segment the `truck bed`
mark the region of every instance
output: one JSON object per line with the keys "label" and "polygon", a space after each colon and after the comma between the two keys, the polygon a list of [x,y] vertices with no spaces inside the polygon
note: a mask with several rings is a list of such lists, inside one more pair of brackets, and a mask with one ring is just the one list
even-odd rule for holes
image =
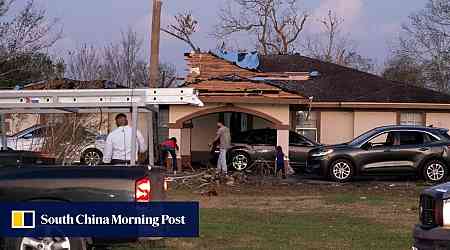
{"label": "truck bed", "polygon": [[123,166],[99,166],[95,167],[87,166],[29,166],[25,167],[10,167],[0,168],[0,201],[10,201],[14,202],[25,201],[56,201],[79,202],[103,202],[107,201],[116,202],[131,202],[135,200],[135,184],[136,180],[148,176],[151,181],[151,201],[157,201],[164,200],[165,196],[164,187],[164,170],[160,168],[153,168],[149,171],[148,167],[140,166],[133,167]]}

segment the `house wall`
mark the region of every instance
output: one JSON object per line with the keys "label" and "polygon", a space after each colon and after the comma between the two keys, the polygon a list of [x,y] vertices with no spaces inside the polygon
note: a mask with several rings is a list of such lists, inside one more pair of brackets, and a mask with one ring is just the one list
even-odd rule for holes
{"label": "house wall", "polygon": [[350,141],[354,136],[354,112],[321,112],[320,117],[320,133],[321,143],[326,144],[336,144]]}
{"label": "house wall", "polygon": [[397,112],[354,112],[354,137],[358,136],[367,131],[377,127],[389,125],[397,125]]}
{"label": "house wall", "polygon": [[[397,125],[398,112],[404,112],[400,110],[397,112],[377,112],[363,111],[351,112],[329,111],[320,111],[320,133],[321,143],[326,144],[334,144],[346,142],[373,128],[382,126],[393,125]],[[450,112],[427,112],[425,116],[426,118],[426,126],[432,125],[435,127],[440,127],[450,129]]]}
{"label": "house wall", "polygon": [[428,126],[433,125],[434,127],[438,127],[450,129],[450,113],[427,113],[426,116],[426,125]]}

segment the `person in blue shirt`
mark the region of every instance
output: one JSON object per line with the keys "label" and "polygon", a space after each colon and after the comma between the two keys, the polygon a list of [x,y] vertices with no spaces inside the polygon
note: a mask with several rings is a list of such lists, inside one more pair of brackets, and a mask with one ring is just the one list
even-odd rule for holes
{"label": "person in blue shirt", "polygon": [[278,175],[278,173],[281,169],[282,173],[282,178],[285,179],[286,177],[286,172],[284,159],[284,155],[283,150],[281,146],[277,146],[276,151],[276,160],[275,158],[276,166],[276,175]]}

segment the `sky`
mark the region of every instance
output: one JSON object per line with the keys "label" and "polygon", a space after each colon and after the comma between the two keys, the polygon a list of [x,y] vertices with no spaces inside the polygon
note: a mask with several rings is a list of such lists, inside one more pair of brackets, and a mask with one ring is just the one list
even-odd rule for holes
{"label": "sky", "polygon": [[[152,0],[34,0],[39,6],[46,9],[49,17],[59,19],[65,36],[52,48],[52,53],[65,57],[69,50],[73,50],[84,44],[100,47],[120,40],[121,32],[126,30],[130,27],[137,31],[144,41],[145,49],[142,56],[149,57],[149,47]],[[300,5],[314,17],[318,17],[326,15],[329,9],[335,10],[337,14],[344,17],[343,31],[357,43],[357,48],[360,54],[375,59],[377,64],[382,65],[398,36],[402,24],[407,22],[410,14],[423,8],[428,0],[300,0]],[[217,22],[219,9],[225,4],[227,0],[163,0],[162,21],[162,26],[167,26],[175,14],[191,10],[200,22],[198,34],[193,38],[203,51],[208,51],[216,47],[217,41],[210,35],[214,30],[214,26]],[[180,74],[185,70],[183,53],[190,51],[189,46],[164,34],[161,39],[161,61],[175,64]],[[313,30],[317,27],[317,23],[309,22],[307,30]]]}

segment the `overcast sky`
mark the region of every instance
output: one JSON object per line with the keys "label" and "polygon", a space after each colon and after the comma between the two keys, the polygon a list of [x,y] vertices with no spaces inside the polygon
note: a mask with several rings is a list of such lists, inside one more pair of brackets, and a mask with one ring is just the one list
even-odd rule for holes
{"label": "overcast sky", "polygon": [[[46,8],[50,17],[59,18],[63,26],[64,37],[54,48],[54,53],[67,54],[68,50],[74,49],[83,44],[90,44],[100,47],[110,42],[117,42],[120,38],[120,32],[130,27],[138,31],[148,46],[149,42],[149,31],[152,0],[35,0],[40,6]],[[358,45],[359,53],[375,59],[379,65],[383,63],[389,51],[389,46],[397,37],[402,23],[408,22],[408,15],[423,8],[428,0],[302,0],[304,8],[316,16],[324,16],[330,8],[345,18],[344,29]],[[203,50],[215,49],[216,41],[209,35],[217,22],[217,15],[220,8],[228,0],[163,0],[163,25],[165,26],[174,14],[187,10],[193,10],[194,15],[198,18],[200,25],[199,34],[194,38]],[[161,42],[161,60],[175,64],[180,72],[184,70],[183,53],[188,52],[189,48],[182,43],[163,35]],[[314,23],[310,23],[307,29],[314,29]],[[148,54],[148,49],[143,53]]]}

